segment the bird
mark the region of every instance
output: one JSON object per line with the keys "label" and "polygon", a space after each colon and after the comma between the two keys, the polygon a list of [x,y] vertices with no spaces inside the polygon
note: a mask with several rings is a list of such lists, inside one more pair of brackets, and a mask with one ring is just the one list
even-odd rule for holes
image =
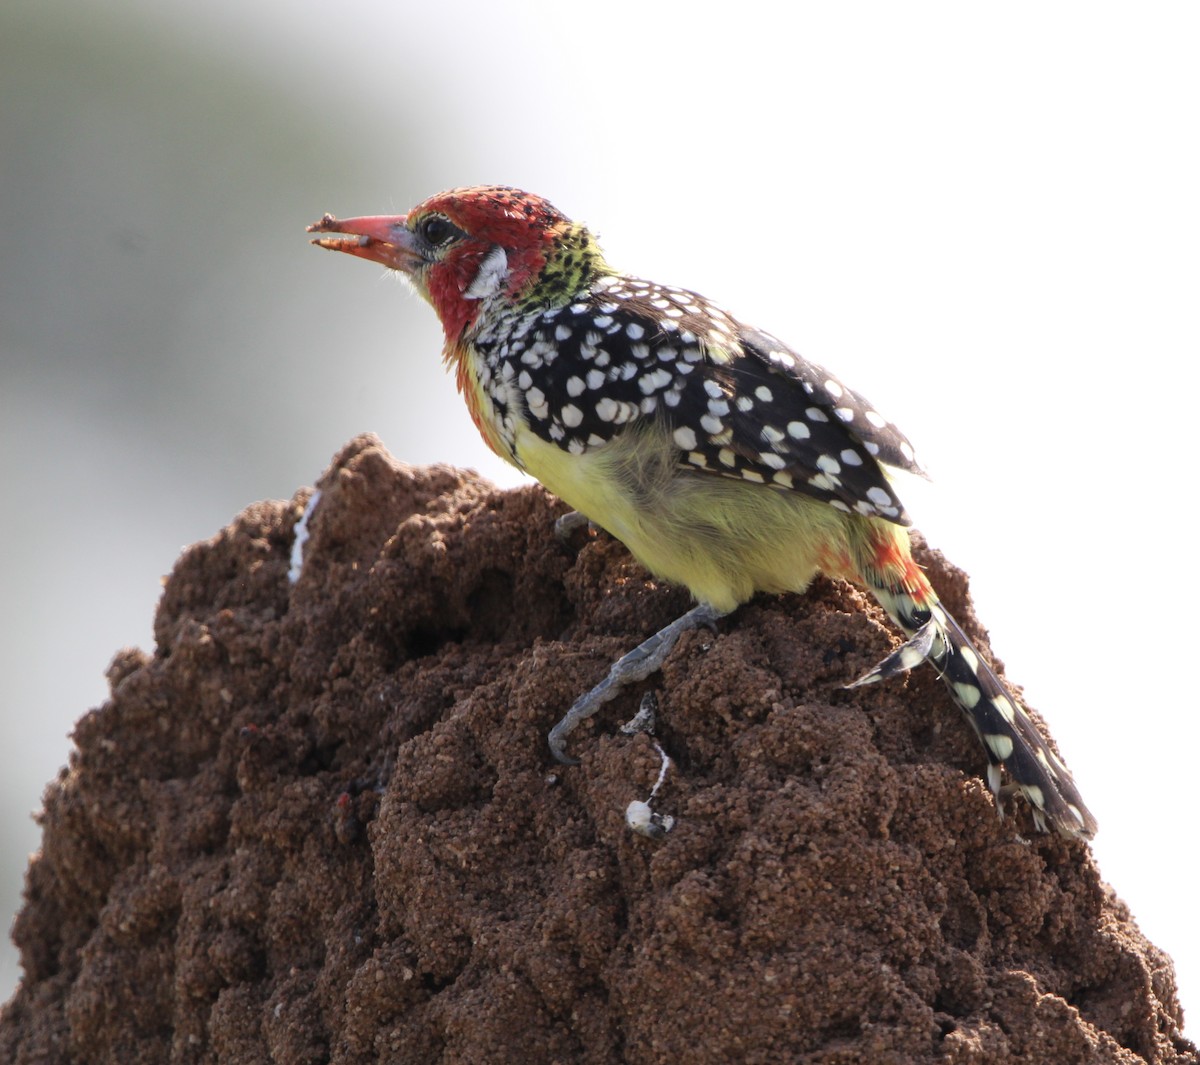
{"label": "bird", "polygon": [[898,648],[848,687],[882,681],[929,662],[983,744],[988,784],[1001,817],[1007,797],[1024,796],[1037,829],[1087,840],[1098,828],[1065,765],[943,604],[911,552],[909,518],[893,484],[897,471],[923,474],[910,441],[861,394],[769,333],[743,322],[718,304],[690,290],[641,279],[611,267],[590,228],[567,217],[543,197],[504,184],[456,188],[432,196],[405,214],[337,218],[329,213],[308,228],[316,245],[378,263],[398,273],[434,308],[444,330],[443,357],[488,448],[535,479],[572,509],[556,525],[560,535],[588,523],[616,537],[653,576],[688,589],[697,604],[617,661],[598,684],[578,699],[548,735],[552,754],[561,762],[576,763],[565,749],[572,730],[627,687],[657,672],[684,632],[715,623],[757,593],[803,592],[819,573],[867,588],[905,636]]}

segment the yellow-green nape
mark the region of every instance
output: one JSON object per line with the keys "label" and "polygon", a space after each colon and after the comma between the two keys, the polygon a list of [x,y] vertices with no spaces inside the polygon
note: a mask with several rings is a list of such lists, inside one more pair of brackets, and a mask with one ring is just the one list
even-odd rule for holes
{"label": "yellow-green nape", "polygon": [[599,278],[613,273],[594,237],[585,225],[564,220],[551,230],[545,264],[521,300],[524,306],[536,305],[548,308],[564,306],[582,294]]}

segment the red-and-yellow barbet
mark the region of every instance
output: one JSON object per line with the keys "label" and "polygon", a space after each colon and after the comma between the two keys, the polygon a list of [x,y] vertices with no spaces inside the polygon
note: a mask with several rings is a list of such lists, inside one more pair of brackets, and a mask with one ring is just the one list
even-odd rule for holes
{"label": "red-and-yellow barbet", "polygon": [[699,604],[618,661],[600,684],[579,699],[549,735],[551,750],[563,762],[568,733],[626,686],[657,671],[683,632],[713,623],[758,593],[800,592],[820,573],[865,586],[906,634],[906,642],[855,684],[881,680],[929,660],[981,740],[988,760],[987,779],[1000,807],[1003,772],[1030,803],[1037,826],[1087,838],[1096,827],[1067,770],[940,601],[910,552],[907,515],[888,477],[888,468],[919,472],[909,441],[859,394],[773,336],[743,323],[697,293],[635,278],[610,267],[591,233],[540,197],[507,187],[487,186],[444,191],[403,215],[337,219],[328,215],[311,227],[318,245],[383,264],[403,275],[436,310],[445,332],[444,354],[486,444],[575,509],[559,526],[590,520],[621,541],[652,574],[687,587]]}

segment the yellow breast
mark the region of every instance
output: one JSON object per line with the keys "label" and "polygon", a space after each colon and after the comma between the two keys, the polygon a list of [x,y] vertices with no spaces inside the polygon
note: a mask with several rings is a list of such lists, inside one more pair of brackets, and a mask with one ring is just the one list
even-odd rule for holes
{"label": "yellow breast", "polygon": [[811,497],[677,466],[678,453],[665,430],[657,426],[631,428],[610,443],[579,455],[573,455],[522,426],[517,432],[516,447],[521,464],[549,490],[623,542],[652,574],[687,587],[698,600],[728,612],[757,592],[802,591],[819,571],[838,577],[847,571],[858,549],[859,525],[850,516]]}

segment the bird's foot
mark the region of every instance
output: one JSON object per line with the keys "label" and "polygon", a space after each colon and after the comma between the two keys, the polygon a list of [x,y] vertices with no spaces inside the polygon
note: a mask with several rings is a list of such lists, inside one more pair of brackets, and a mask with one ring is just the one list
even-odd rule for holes
{"label": "bird's foot", "polygon": [[557,518],[554,525],[554,534],[562,543],[568,543],[574,532],[581,528],[586,527],[590,533],[594,533],[598,528],[587,516],[578,511],[571,511]]}
{"label": "bird's foot", "polygon": [[605,678],[577,701],[549,733],[548,742],[555,759],[565,764],[578,764],[578,760],[566,754],[565,746],[568,736],[580,723],[593,715],[607,702],[619,695],[622,689],[630,684],[643,680],[659,669],[682,635],[686,632],[703,626],[714,627],[717,620],[726,613],[703,604],[694,608],[650,637],[615,663]]}

